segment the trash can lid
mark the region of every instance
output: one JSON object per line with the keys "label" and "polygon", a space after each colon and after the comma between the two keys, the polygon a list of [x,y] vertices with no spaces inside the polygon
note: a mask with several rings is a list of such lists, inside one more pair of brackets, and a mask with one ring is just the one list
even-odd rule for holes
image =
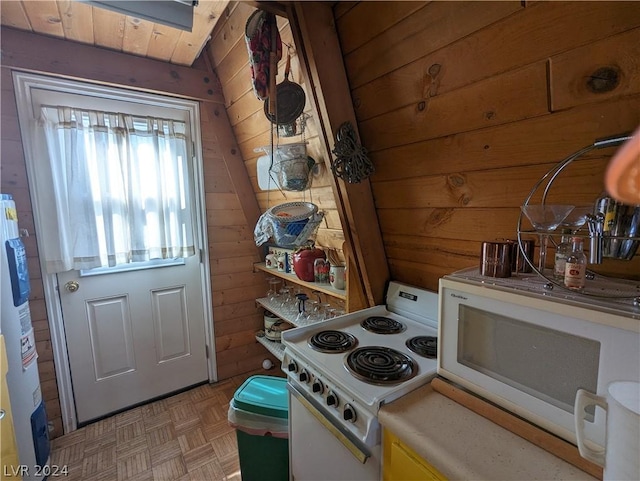
{"label": "trash can lid", "polygon": [[288,398],[286,385],[287,381],[285,378],[261,375],[255,375],[248,378],[236,391],[234,395],[234,406],[239,409],[257,414],[280,418],[288,418]]}

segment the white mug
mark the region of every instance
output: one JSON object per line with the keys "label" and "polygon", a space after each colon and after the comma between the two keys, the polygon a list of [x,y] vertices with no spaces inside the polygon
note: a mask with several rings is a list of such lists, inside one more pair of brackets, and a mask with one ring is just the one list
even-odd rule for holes
{"label": "white mug", "polygon": [[345,270],[345,266],[337,266],[331,265],[329,272],[329,278],[330,284],[334,289],[344,290],[346,286]]}
{"label": "white mug", "polygon": [[265,256],[265,263],[267,268],[276,268],[277,266],[277,262],[275,254],[271,253]]}
{"label": "white mug", "polygon": [[[616,381],[608,385],[606,397],[596,395],[582,389],[577,391],[574,409],[574,415],[577,443],[581,456],[604,467],[603,480],[640,480],[640,383],[631,381]],[[585,408],[591,405],[597,405],[607,412],[606,425],[605,448],[597,450],[587,445],[584,433],[584,426]]]}

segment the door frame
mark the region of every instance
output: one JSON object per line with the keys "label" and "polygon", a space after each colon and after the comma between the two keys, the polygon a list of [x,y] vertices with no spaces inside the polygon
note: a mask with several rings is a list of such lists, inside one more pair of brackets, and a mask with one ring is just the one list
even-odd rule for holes
{"label": "door frame", "polygon": [[[205,343],[209,383],[218,381],[213,319],[211,286],[205,197],[200,115],[200,102],[166,95],[142,92],[123,87],[117,87],[72,80],[61,77],[35,74],[13,70],[13,80],[29,187],[29,192],[32,200],[38,196],[34,184],[36,171],[31,150],[25,140],[30,137],[28,123],[33,114],[28,111],[32,109],[31,88],[41,88],[78,93],[85,93],[98,97],[115,98],[122,100],[132,100],[177,107],[189,113],[190,132],[193,143],[192,148],[193,173],[196,231],[194,236],[200,255],[200,274],[205,320]],[[64,434],[75,431],[78,426],[60,297],[56,274],[47,274],[44,265],[44,261],[40,256],[39,260],[44,288],[45,303],[49,324]],[[32,201],[34,222],[36,232],[40,230],[40,216],[35,208],[36,202]]]}

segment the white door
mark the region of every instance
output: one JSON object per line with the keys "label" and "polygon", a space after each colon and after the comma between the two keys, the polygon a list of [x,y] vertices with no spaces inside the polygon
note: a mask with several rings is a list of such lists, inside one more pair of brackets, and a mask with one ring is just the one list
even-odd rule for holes
{"label": "white door", "polygon": [[195,255],[175,265],[143,266],[136,269],[95,274],[76,271],[57,274],[78,423],[82,423],[124,408],[208,380],[205,341],[205,327],[199,261]]}
{"label": "white door", "polygon": [[[188,186],[193,222],[193,239],[195,255],[176,259],[156,259],[88,270],[48,273],[39,239],[39,247],[44,268],[43,277],[51,326],[53,350],[59,374],[58,381],[65,431],[74,430],[78,425],[142,402],[216,378],[215,359],[208,359],[207,351],[212,350],[213,328],[211,316],[208,266],[200,261],[208,258],[204,209],[202,166],[197,102],[129,91],[65,80],[20,73],[15,75],[19,115],[24,143],[37,233],[53,229],[72,234],[76,226],[65,229],[43,217],[37,206],[53,202],[54,194],[50,178],[43,175],[39,166],[37,131],[32,128],[41,106],[69,105],[76,107],[182,121],[186,127],[188,175],[179,175],[181,184]],[[149,198],[150,206],[159,199]]]}

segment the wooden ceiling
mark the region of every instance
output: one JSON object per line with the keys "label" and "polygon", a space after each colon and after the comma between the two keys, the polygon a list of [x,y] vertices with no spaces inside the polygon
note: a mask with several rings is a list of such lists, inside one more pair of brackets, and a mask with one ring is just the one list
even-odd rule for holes
{"label": "wooden ceiling", "polygon": [[200,0],[194,11],[193,27],[191,32],[185,31],[131,16],[121,14],[73,0],[22,0],[18,1],[1,1],[1,25],[110,49],[130,54],[164,61],[180,65],[191,66],[211,37],[211,32],[229,4],[229,0]]}

